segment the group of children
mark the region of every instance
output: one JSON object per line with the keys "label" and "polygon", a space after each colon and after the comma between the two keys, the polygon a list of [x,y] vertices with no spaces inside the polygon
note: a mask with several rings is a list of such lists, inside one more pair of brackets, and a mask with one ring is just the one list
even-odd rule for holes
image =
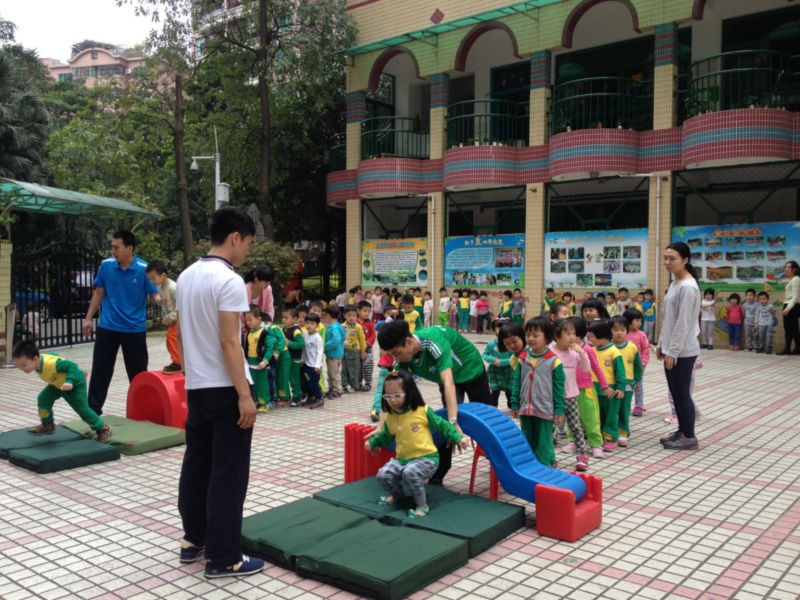
{"label": "group of children", "polygon": [[741,296],[737,293],[730,293],[727,304],[717,315],[717,302],[716,291],[712,288],[707,288],[704,293],[701,303],[701,348],[712,350],[714,329],[718,320],[724,321],[728,327],[728,350],[737,351],[742,349],[742,338],[744,334],[744,347],[749,351],[760,353],[772,354],[772,345],[773,329],[777,324],[777,311],[775,306],[769,302],[769,294],[765,291],[757,292],[753,289],[745,290],[745,302],[741,304]]}

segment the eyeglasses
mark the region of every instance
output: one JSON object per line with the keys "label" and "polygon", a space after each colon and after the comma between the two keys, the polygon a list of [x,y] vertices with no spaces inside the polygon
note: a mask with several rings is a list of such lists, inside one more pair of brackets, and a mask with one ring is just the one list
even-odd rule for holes
{"label": "eyeglasses", "polygon": [[405,393],[398,393],[396,394],[385,394],[383,395],[383,399],[390,401],[398,400],[402,399],[405,395]]}

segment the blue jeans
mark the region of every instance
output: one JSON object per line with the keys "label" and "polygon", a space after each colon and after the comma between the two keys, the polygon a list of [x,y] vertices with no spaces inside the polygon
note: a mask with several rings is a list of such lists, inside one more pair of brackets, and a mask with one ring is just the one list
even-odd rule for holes
{"label": "blue jeans", "polygon": [[739,347],[741,344],[742,323],[728,323],[729,337],[729,347],[734,346]]}

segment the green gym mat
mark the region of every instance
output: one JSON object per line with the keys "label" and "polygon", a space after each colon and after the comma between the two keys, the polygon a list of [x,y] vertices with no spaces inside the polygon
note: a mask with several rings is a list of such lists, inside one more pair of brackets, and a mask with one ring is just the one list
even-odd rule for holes
{"label": "green gym mat", "polygon": [[8,457],[11,464],[42,474],[119,459],[120,453],[117,447],[87,439],[80,439],[76,440],[56,442],[27,448],[15,449],[10,450]]}
{"label": "green gym mat", "polygon": [[[102,415],[104,422],[112,427],[112,433],[108,443],[119,448],[120,453],[128,455],[136,455],[186,443],[184,430],[176,428],[144,421],[139,421],[111,415]],[[86,437],[94,437],[95,434],[86,423],[80,420],[63,423],[63,426]]]}
{"label": "green gym mat", "polygon": [[423,517],[409,518],[406,513],[414,504],[411,498],[405,498],[396,505],[382,506],[377,505],[379,497],[387,493],[374,476],[355,482],[346,484],[316,493],[313,497],[337,506],[349,508],[386,523],[411,527],[440,533],[463,539],[468,542],[470,557],[476,556],[525,525],[525,511],[523,506],[501,502],[477,496],[456,493],[439,486],[425,486],[430,513]]}
{"label": "green gym mat", "polygon": [[408,597],[412,593],[464,565],[468,559],[468,548],[464,540],[449,536],[413,528],[387,525],[374,520],[368,520],[323,539],[296,558],[296,571],[299,575],[316,579],[331,584],[359,595],[385,600],[394,600]]}
{"label": "green gym mat", "polygon": [[295,569],[295,557],[311,548],[321,540],[367,521],[368,517],[358,512],[313,499],[309,497],[245,518],[242,525],[242,548],[246,553],[254,555],[291,570]]}
{"label": "green gym mat", "polygon": [[8,431],[0,433],[0,458],[8,458],[9,450],[28,448],[59,442],[80,440],[82,437],[74,432],[61,426],[56,426],[54,433],[50,434],[36,435],[29,433],[29,428]]}

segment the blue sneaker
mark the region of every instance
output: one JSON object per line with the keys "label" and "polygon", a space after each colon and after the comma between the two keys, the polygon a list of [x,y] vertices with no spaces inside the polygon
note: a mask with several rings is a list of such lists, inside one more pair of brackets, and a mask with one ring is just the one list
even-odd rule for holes
{"label": "blue sneaker", "polygon": [[203,556],[205,548],[202,546],[196,546],[185,540],[183,540],[181,544],[180,557],[180,562],[185,564],[197,562]]}
{"label": "blue sneaker", "polygon": [[209,561],[206,565],[205,570],[205,578],[214,578],[232,576],[242,576],[251,575],[260,572],[264,566],[264,561],[258,558],[251,558],[242,554],[242,560],[233,565],[224,567],[216,565]]}

